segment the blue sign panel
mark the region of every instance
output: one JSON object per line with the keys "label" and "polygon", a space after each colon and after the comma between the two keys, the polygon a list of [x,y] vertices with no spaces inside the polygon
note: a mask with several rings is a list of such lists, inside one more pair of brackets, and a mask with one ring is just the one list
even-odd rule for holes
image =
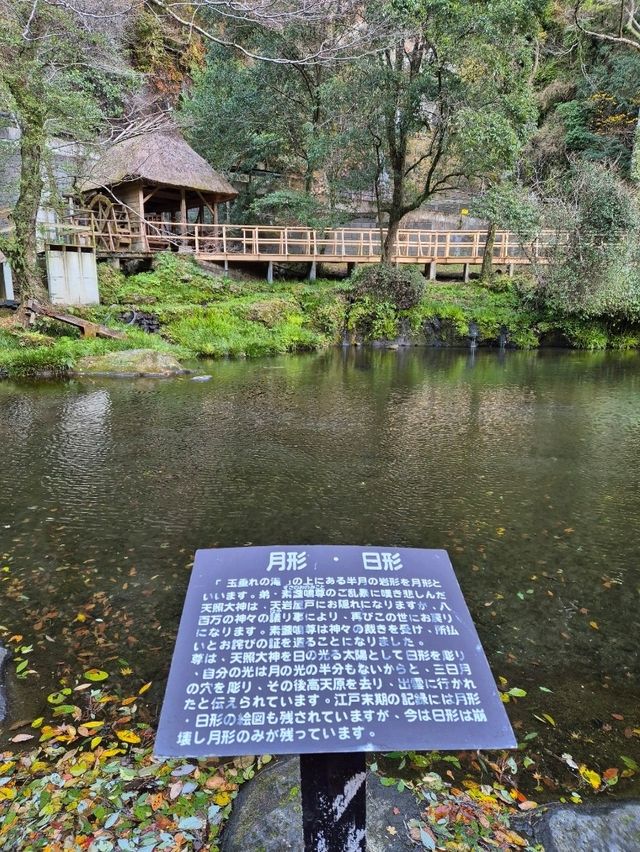
{"label": "blue sign panel", "polygon": [[516,743],[476,631],[446,551],[328,546],[290,546],[201,550],[197,552],[176,643],[155,746],[156,755],[182,757],[329,752],[514,748]]}

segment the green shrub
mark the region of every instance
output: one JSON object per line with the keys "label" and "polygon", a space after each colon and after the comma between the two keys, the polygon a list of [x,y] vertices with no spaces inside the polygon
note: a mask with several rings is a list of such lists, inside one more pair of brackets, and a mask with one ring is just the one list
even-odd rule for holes
{"label": "green shrub", "polygon": [[567,339],[573,347],[581,349],[592,350],[603,350],[607,348],[609,340],[609,336],[606,328],[602,323],[594,322],[589,323],[579,320],[567,320],[562,325],[562,330]]}
{"label": "green shrub", "polygon": [[393,304],[387,301],[379,301],[368,296],[363,296],[351,305],[347,315],[346,327],[350,331],[355,333],[365,341],[387,340],[397,338],[398,330],[398,317],[397,312]]}
{"label": "green shrub", "polygon": [[171,252],[158,253],[154,258],[152,270],[127,276],[105,264],[99,264],[99,283],[101,299],[104,304],[147,305],[158,303],[182,303],[203,304],[226,297],[229,282],[214,277],[200,268],[191,258]]}
{"label": "green shrub", "polygon": [[352,276],[351,281],[354,293],[359,297],[366,297],[383,302],[389,303],[400,310],[408,310],[419,304],[425,292],[425,278],[415,266],[402,267],[381,263],[375,265],[367,266],[359,270]]}
{"label": "green shrub", "polygon": [[177,343],[189,348],[201,356],[210,357],[254,357],[313,349],[322,346],[324,341],[320,335],[305,327],[302,315],[293,314],[271,327],[262,323],[245,319],[226,308],[198,308],[190,315],[169,324],[165,330],[167,337]]}

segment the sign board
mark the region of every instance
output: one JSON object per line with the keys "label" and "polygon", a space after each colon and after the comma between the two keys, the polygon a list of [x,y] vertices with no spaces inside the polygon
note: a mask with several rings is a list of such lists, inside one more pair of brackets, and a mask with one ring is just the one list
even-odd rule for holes
{"label": "sign board", "polygon": [[245,754],[515,748],[515,739],[475,629],[446,551],[337,546],[285,546],[200,550],[196,556],[178,634],[155,745],[156,755],[179,757],[229,756]]}

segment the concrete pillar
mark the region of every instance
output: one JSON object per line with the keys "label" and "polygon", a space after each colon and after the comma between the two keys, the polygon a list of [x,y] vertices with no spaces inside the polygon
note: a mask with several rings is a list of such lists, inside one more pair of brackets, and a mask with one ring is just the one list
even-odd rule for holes
{"label": "concrete pillar", "polygon": [[272,284],[274,279],[273,272],[273,261],[269,261],[268,263],[267,272],[267,283]]}
{"label": "concrete pillar", "polygon": [[515,269],[515,264],[511,263],[510,263],[508,267],[508,271],[509,277],[513,277]]}
{"label": "concrete pillar", "polygon": [[317,266],[316,261],[312,261],[309,265],[307,277],[309,281],[315,281],[317,277]]}
{"label": "concrete pillar", "polygon": [[0,299],[14,300],[14,294],[11,269],[8,261],[0,261]]}
{"label": "concrete pillar", "polygon": [[436,261],[434,260],[429,263],[429,280],[435,281],[436,279],[437,267]]}
{"label": "concrete pillar", "polygon": [[358,268],[358,264],[354,262],[348,262],[347,265],[347,276],[351,276],[357,269]]}
{"label": "concrete pillar", "polygon": [[463,266],[463,277],[464,283],[468,283],[469,281],[469,276],[470,264],[468,263],[464,263]]}
{"label": "concrete pillar", "polygon": [[228,259],[225,258],[224,261],[224,271],[227,272],[228,272],[229,268]]}

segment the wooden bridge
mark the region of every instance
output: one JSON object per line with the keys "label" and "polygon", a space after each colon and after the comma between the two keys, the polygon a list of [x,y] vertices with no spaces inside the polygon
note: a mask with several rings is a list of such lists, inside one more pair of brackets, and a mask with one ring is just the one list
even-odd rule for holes
{"label": "wooden bridge", "polygon": [[[271,274],[274,263],[308,263],[315,269],[316,263],[367,264],[380,262],[382,241],[387,234],[379,229],[347,227],[323,230],[300,227],[281,227],[265,225],[184,223],[132,219],[121,223],[114,219],[101,220],[91,211],[78,211],[54,229],[48,240],[78,243],[95,248],[99,257],[125,258],[146,256],[159,251],[191,252],[197,259],[227,265],[231,263],[267,263]],[[463,265],[466,278],[470,266],[482,264],[487,232],[467,230],[448,231],[415,229],[399,229],[392,261],[402,264],[425,264],[434,278],[436,265]],[[513,271],[514,267],[544,261],[547,249],[555,238],[555,233],[546,232],[526,246],[514,234],[498,230],[493,249],[493,263]]]}

